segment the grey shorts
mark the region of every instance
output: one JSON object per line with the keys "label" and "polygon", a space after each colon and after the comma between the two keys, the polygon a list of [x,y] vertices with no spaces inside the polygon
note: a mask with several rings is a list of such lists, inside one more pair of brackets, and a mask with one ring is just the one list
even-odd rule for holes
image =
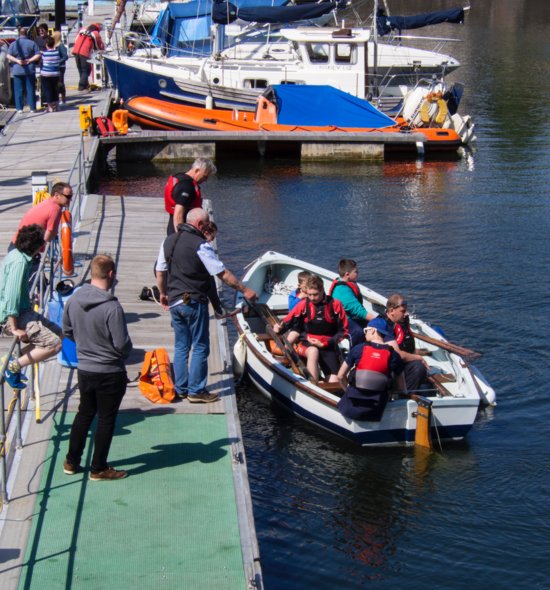
{"label": "grey shorts", "polygon": [[[49,349],[58,347],[61,343],[62,331],[59,326],[36,312],[32,310],[26,310],[20,314],[17,319],[17,327],[26,331],[29,342],[36,347]],[[3,331],[8,337],[13,335],[6,324]]]}

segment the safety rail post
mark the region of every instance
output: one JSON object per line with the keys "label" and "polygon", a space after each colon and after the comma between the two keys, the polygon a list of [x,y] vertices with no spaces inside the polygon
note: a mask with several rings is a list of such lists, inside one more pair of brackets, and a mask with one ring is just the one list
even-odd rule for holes
{"label": "safety rail post", "polygon": [[0,494],[3,505],[8,502],[7,491],[7,476],[6,453],[6,443],[7,439],[6,434],[5,413],[4,394],[4,375],[5,367],[9,361],[9,356],[3,364],[2,362],[2,374],[0,378],[0,444],[2,449],[0,459]]}
{"label": "safety rail post", "polygon": [[21,396],[21,390],[15,391],[16,403],[15,411],[16,415],[16,435],[15,440],[17,449],[22,449],[23,445],[22,438],[22,427]]}
{"label": "safety rail post", "polygon": [[1,448],[0,459],[0,496],[3,504],[8,503],[7,486],[7,437],[6,426],[5,403],[4,395],[5,391],[4,385],[5,381],[4,375],[12,354],[18,343],[17,338],[13,337],[11,345],[4,359],[0,364],[0,444]]}

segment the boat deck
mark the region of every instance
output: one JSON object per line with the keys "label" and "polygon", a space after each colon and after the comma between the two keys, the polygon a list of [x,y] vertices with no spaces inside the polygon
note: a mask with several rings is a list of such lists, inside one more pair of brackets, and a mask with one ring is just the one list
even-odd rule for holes
{"label": "boat deck", "polygon": [[[261,588],[261,575],[239,422],[225,326],[212,318],[208,388],[221,394],[221,400],[212,404],[190,404],[187,400],[163,406],[152,404],[141,395],[135,383],[131,383],[123,402],[109,458],[111,465],[129,471],[129,478],[118,482],[90,482],[87,470],[74,476],[65,475],[61,467],[67,450],[69,429],[79,402],[75,370],[60,365],[55,358],[42,365],[39,393],[23,413],[23,450],[17,449],[11,432],[7,445],[11,466],[7,489],[9,502],[0,509],[0,586],[5,590],[19,588],[161,588],[246,588],[253,582]],[[115,291],[125,310],[134,350],[127,364],[129,378],[137,377],[145,352],[163,345],[173,358],[173,335],[168,314],[154,302],[137,298],[143,286],[154,284],[153,264],[165,232],[166,215],[161,200],[111,195],[88,195],[83,201],[73,230],[75,237],[76,283],[89,277],[89,262],[96,253],[109,253],[116,259],[118,270]],[[82,95],[71,89],[77,84],[74,60],[69,61],[67,74],[68,108],[57,113],[15,116],[0,139],[0,206],[1,258],[21,217],[30,205],[32,171],[46,171],[50,180],[66,180],[80,146],[78,104],[95,104],[99,115],[109,93],[99,92]],[[4,386],[6,408],[13,397],[10,387]],[[0,338],[0,353],[6,352],[11,340]],[[93,138],[86,138],[86,153],[93,153]]]}

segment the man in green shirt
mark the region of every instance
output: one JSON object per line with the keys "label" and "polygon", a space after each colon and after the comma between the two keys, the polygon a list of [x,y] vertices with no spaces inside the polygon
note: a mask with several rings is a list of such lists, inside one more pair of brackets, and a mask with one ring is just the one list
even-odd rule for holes
{"label": "man in green shirt", "polygon": [[13,389],[25,389],[27,379],[21,375],[21,369],[31,364],[43,361],[55,355],[61,349],[60,328],[33,310],[29,294],[29,279],[33,258],[40,250],[44,244],[44,229],[36,224],[21,227],[17,236],[14,249],[6,255],[0,267],[0,325],[7,336],[14,336],[25,345],[19,358],[11,358],[4,374],[5,379]]}

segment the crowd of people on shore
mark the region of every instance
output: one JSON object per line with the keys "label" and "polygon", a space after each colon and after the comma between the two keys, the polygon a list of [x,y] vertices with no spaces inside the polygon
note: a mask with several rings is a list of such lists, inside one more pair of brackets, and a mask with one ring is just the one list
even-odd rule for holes
{"label": "crowd of people on shore", "polygon": [[[41,100],[47,112],[55,112],[66,103],[67,92],[65,82],[65,75],[69,54],[67,46],[63,42],[61,31],[57,30],[51,31],[46,23],[40,23],[36,30],[36,36],[32,39],[27,28],[21,27],[18,32],[18,38],[10,44],[7,50],[7,59],[10,63],[15,105],[18,114],[22,114],[26,103],[31,114],[37,112],[37,72],[40,76],[40,86]],[[78,91],[83,92],[90,90],[89,80],[92,68],[89,60],[93,52],[105,49],[100,33],[102,24],[95,23],[81,28],[77,34],[71,53],[74,57],[79,74]]]}

